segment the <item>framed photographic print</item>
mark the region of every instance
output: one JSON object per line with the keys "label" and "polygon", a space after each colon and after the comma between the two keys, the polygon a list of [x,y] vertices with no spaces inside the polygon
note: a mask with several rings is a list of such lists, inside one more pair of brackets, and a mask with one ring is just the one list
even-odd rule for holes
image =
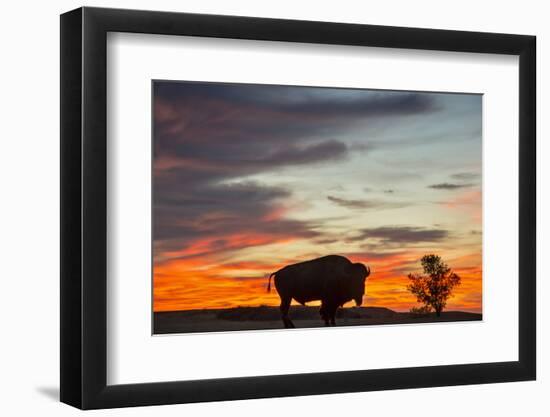
{"label": "framed photographic print", "polygon": [[[257,84],[237,84],[153,80],[153,288],[154,334],[282,328],[301,328],[335,325],[337,315],[341,325],[370,325],[482,319],[481,216],[481,94],[437,93]],[[450,268],[435,249],[452,259],[457,272]],[[431,273],[414,274],[420,265]],[[361,307],[364,299],[367,307],[347,308],[350,303]]]}
{"label": "framed photographic print", "polygon": [[535,37],[527,36],[243,17],[89,8],[82,8],[61,15],[61,401],[85,409],[531,380],[536,376],[535,257]]}

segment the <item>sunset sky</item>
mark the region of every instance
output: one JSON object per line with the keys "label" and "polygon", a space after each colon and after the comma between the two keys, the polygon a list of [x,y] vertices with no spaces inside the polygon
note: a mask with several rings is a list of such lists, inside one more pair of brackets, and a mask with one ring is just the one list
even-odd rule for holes
{"label": "sunset sky", "polygon": [[406,288],[408,272],[420,272],[420,258],[425,254],[438,253],[463,279],[446,309],[481,312],[482,248],[481,166],[482,96],[478,95],[237,84],[154,81],[153,227],[154,239],[153,311],[164,311],[280,304],[276,290],[266,293],[267,275],[288,264],[336,253],[369,265],[372,272],[367,282],[364,306],[381,306],[404,312],[419,304]]}

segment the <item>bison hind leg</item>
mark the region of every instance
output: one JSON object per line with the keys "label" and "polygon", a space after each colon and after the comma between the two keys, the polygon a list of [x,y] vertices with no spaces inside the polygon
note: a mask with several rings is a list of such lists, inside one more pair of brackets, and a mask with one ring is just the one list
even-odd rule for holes
{"label": "bison hind leg", "polygon": [[281,317],[285,328],[295,328],[295,326],[291,320],[290,319],[288,314],[291,302],[291,298],[286,298],[281,297],[281,306],[280,304]]}
{"label": "bison hind leg", "polygon": [[336,306],[331,303],[324,303],[321,305],[320,312],[321,317],[324,321],[326,326],[332,325],[332,326],[336,325],[335,320],[336,311],[338,308],[337,304]]}

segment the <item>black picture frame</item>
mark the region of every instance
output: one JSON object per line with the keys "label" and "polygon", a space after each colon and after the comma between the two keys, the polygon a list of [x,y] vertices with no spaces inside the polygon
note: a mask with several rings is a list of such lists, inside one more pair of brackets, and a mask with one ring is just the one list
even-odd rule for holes
{"label": "black picture frame", "polygon": [[[273,19],[96,8],[83,7],[61,15],[61,311],[61,401],[82,409],[89,409],[337,393],[532,380],[536,378],[536,122],[536,38],[532,36]],[[107,385],[107,297],[106,246],[107,242],[106,41],[108,32],[120,32],[261,40],[515,55],[519,58],[519,361],[505,362],[265,376],[118,385]]]}

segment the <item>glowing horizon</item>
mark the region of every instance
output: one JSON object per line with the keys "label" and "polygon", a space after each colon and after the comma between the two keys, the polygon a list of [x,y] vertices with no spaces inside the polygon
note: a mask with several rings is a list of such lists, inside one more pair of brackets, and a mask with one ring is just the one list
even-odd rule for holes
{"label": "glowing horizon", "polygon": [[210,83],[155,81],[154,86],[154,140],[153,185],[154,253],[153,306],[154,312],[280,304],[276,291],[266,292],[267,276],[285,265],[334,253],[371,266],[363,306],[385,307],[402,312],[420,304],[407,290],[407,273],[420,272],[420,257],[431,252],[439,255],[463,279],[445,310],[482,311],[481,160],[481,95]]}

